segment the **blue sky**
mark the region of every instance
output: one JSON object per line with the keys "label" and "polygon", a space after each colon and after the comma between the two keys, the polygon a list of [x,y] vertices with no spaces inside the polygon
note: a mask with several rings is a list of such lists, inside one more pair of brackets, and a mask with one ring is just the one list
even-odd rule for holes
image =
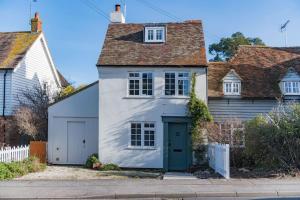
{"label": "blue sky", "polygon": [[[134,23],[145,22],[165,22],[174,20],[146,6],[143,1],[149,2],[162,9],[167,11],[181,20],[192,19],[199,19],[203,20],[206,43],[206,46],[217,41],[222,37],[229,36],[236,31],[240,31],[250,37],[260,37],[268,46],[284,46],[284,39],[283,35],[279,30],[280,25],[287,20],[291,21],[288,27],[288,46],[300,46],[300,0],[179,0],[126,0],[127,8],[127,16],[126,21]],[[68,80],[77,85],[84,84],[97,80],[97,70],[95,65],[101,50],[107,27],[109,23],[107,19],[87,6],[84,2],[88,1],[94,4],[108,15],[114,8],[114,4],[122,0],[37,0],[37,2],[32,4],[32,16],[35,11],[39,11],[43,22],[43,30],[46,36],[55,64]],[[29,30],[29,0],[0,0],[0,32],[13,31]]]}

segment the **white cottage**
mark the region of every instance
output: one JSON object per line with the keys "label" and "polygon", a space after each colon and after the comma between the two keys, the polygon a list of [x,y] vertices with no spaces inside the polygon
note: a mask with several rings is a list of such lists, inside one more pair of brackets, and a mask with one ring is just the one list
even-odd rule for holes
{"label": "white cottage", "polygon": [[22,92],[34,87],[34,85],[39,84],[43,87],[48,87],[53,91],[57,91],[60,87],[64,86],[68,83],[57,70],[54,64],[50,53],[47,44],[45,37],[42,31],[42,23],[39,16],[37,12],[31,22],[31,31],[17,32],[0,32],[0,114],[0,147],[2,143],[10,143],[17,144],[16,136],[8,135],[5,134],[5,126],[4,121],[12,116],[14,110],[19,104],[18,98],[21,98]]}
{"label": "white cottage", "polygon": [[[117,20],[109,25],[102,51],[97,64],[99,77],[99,157],[103,163],[115,163],[122,167],[143,168],[164,168],[168,170],[186,170],[192,165],[192,157],[189,124],[190,120],[187,116],[187,105],[189,98],[191,77],[194,72],[196,76],[196,95],[206,103],[207,99],[207,74],[204,38],[201,21],[195,20],[178,23],[152,23],[142,24],[124,23]],[[116,14],[123,15],[116,8]]]}
{"label": "white cottage", "polygon": [[[104,43],[97,65],[99,76],[99,83],[93,86],[98,88],[98,98],[99,108],[97,116],[92,111],[86,114],[84,119],[80,114],[81,108],[75,106],[76,98],[80,98],[79,93],[72,96],[68,106],[74,108],[76,113],[69,113],[59,114],[58,110],[64,109],[65,103],[58,102],[49,108],[49,160],[53,163],[62,163],[75,164],[83,163],[95,143],[89,144],[85,138],[92,137],[98,140],[97,149],[101,163],[115,163],[122,167],[135,168],[163,168],[167,170],[187,170],[192,164],[190,129],[190,120],[187,116],[187,106],[191,85],[192,74],[196,73],[196,95],[207,103],[207,66],[204,39],[201,20],[194,20],[177,23],[152,23],[142,24],[126,23],[118,5],[111,15],[112,22],[108,28]],[[73,125],[84,132],[83,136],[77,141],[76,150],[68,146],[72,140],[68,139],[68,135],[75,135],[68,127]],[[87,131],[89,120],[97,117],[97,136],[92,136],[95,132]],[[90,96],[82,99],[83,104],[88,110],[94,104]],[[74,151],[77,152],[77,160],[72,160]],[[88,87],[86,92],[91,91],[92,87]],[[64,143],[67,147],[61,149]],[[64,121],[60,120],[65,115]]]}

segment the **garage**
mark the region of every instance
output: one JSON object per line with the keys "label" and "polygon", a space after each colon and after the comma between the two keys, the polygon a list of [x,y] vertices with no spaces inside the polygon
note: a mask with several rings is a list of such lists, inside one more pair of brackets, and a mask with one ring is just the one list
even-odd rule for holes
{"label": "garage", "polygon": [[48,162],[52,164],[62,164],[79,165],[84,164],[88,156],[98,152],[98,111],[99,105],[98,98],[98,82],[94,82],[61,100],[49,106],[48,111]]}

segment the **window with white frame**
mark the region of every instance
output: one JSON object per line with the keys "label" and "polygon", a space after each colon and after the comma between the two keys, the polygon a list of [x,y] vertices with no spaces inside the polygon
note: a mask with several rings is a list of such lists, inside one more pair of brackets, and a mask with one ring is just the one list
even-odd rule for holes
{"label": "window with white frame", "polygon": [[227,95],[240,95],[241,89],[241,83],[238,81],[224,81],[223,86],[224,90],[224,94]]}
{"label": "window with white frame", "polygon": [[298,81],[285,81],[283,85],[284,87],[284,94],[287,95],[300,95],[300,90],[299,85],[300,87],[300,82]]}
{"label": "window with white frame", "polygon": [[131,96],[152,96],[153,94],[153,74],[150,72],[129,72],[128,79],[128,95]]}
{"label": "window with white frame", "polygon": [[145,42],[165,42],[165,27],[160,26],[158,27],[145,27]]}
{"label": "window with white frame", "polygon": [[188,72],[166,72],[165,75],[165,95],[168,96],[188,96],[190,92],[190,77]]}
{"label": "window with white frame", "polygon": [[130,132],[130,146],[133,147],[144,147],[146,148],[155,146],[155,123],[151,122],[133,122],[131,123]]}

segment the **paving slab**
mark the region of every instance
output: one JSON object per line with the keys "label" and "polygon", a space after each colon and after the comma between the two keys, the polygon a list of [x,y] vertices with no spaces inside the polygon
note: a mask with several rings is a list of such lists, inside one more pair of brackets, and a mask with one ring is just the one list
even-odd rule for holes
{"label": "paving slab", "polygon": [[163,177],[163,180],[197,180],[197,176],[196,178],[193,174],[184,172],[166,172]]}

